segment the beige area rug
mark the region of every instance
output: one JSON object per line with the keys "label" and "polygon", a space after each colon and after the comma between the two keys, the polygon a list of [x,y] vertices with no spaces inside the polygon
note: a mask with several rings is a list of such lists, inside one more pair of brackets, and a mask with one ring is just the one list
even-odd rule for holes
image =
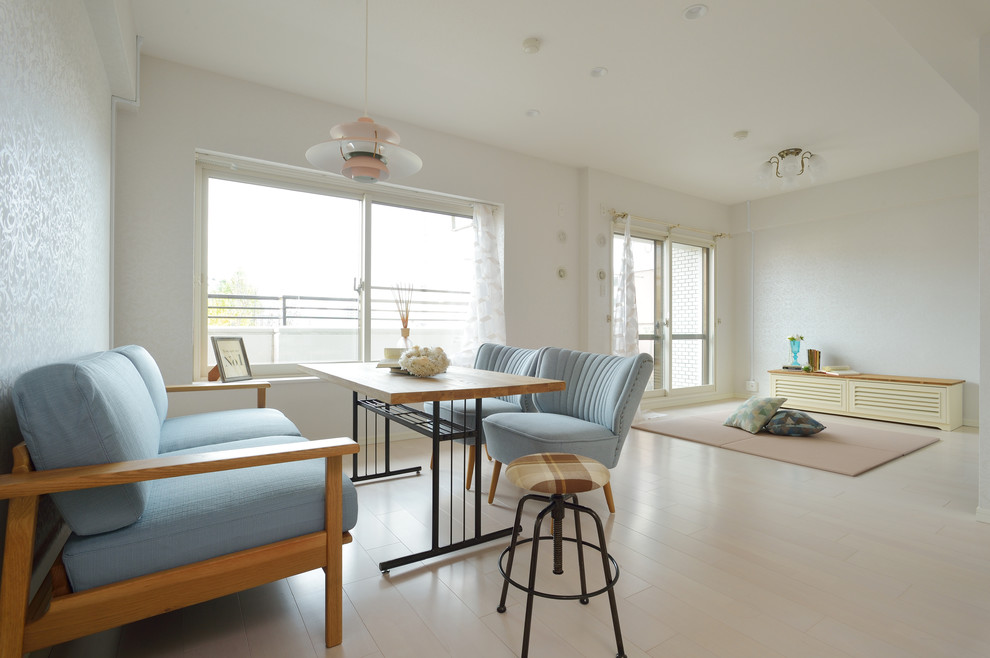
{"label": "beige area rug", "polygon": [[729,413],[718,413],[669,418],[649,419],[632,424],[636,429],[692,441],[785,462],[852,476],[858,475],[938,441],[937,437],[891,431],[838,423],[818,418],[827,428],[809,437],[789,437],[763,432],[754,435],[741,429],[722,425]]}

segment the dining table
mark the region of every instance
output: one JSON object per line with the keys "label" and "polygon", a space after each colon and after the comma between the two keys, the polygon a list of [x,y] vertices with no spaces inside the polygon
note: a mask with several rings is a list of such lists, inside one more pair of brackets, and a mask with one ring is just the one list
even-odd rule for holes
{"label": "dining table", "polygon": [[[420,473],[422,466],[393,469],[391,463],[392,423],[432,439],[431,547],[427,549],[380,562],[379,567],[382,572],[508,536],[513,527],[485,531],[482,525],[481,450],[475,450],[473,497],[465,496],[450,485],[445,493],[441,487],[440,448],[445,444],[480,445],[478,438],[482,436],[482,399],[487,398],[558,391],[565,390],[565,381],[453,366],[445,372],[428,377],[417,377],[395,368],[382,368],[373,362],[300,364],[301,371],[352,391],[352,437],[361,447],[361,453],[353,455],[350,477],[355,482]],[[461,418],[473,415],[474,425],[468,428],[449,419],[456,417],[454,405],[461,405]],[[441,531],[441,521],[446,521],[446,537]],[[450,412],[444,417],[441,405],[447,405]],[[460,500],[460,519],[456,518],[458,496]],[[378,460],[379,446],[383,446],[383,460]],[[383,421],[383,430],[380,435],[378,419]],[[374,451],[375,459],[369,460],[369,451]],[[442,508],[448,513],[447,519],[442,518]],[[362,472],[359,467],[363,458],[365,467]],[[365,421],[362,429],[360,421],[363,415]],[[443,501],[444,492],[449,498]]]}

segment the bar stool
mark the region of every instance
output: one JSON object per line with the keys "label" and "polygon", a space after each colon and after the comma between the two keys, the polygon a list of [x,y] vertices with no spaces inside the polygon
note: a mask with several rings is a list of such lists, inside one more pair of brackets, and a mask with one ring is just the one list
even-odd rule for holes
{"label": "bar stool", "polygon": [[[517,506],[511,544],[500,555],[499,568],[504,580],[498,612],[504,614],[509,583],[527,593],[525,620],[521,658],[527,658],[534,596],[563,600],[578,600],[583,604],[588,604],[590,597],[608,592],[617,647],[617,658],[625,658],[614,590],[619,574],[617,563],[608,553],[602,522],[595,511],[578,503],[576,494],[600,488],[609,482],[609,470],[601,463],[591,458],[565,453],[541,453],[518,458],[510,463],[504,475],[516,486],[536,493],[524,495]],[[545,540],[553,540],[553,574],[563,574],[562,558],[564,541],[576,543],[581,589],[579,594],[556,594],[536,590],[536,581],[539,543]],[[605,586],[598,590],[588,593],[585,574],[584,553],[585,545],[601,554]],[[512,565],[517,545],[532,542],[532,553],[527,587],[511,578]],[[532,537],[519,540],[521,515],[526,502],[531,500],[546,502],[546,507],[537,515]],[[589,514],[596,523],[599,544],[595,545],[582,539],[579,513]],[[562,537],[562,523],[566,509],[574,511],[575,537]],[[548,513],[552,517],[552,535],[540,536],[543,519]],[[502,568],[507,556],[507,564]]]}

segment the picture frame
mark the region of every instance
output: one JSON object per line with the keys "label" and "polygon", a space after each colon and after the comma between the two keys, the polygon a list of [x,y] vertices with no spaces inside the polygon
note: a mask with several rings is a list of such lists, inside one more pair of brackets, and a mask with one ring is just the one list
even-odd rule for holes
{"label": "picture frame", "polygon": [[252,378],[250,366],[243,339],[242,337],[213,336],[211,339],[221,381],[227,382],[247,380]]}

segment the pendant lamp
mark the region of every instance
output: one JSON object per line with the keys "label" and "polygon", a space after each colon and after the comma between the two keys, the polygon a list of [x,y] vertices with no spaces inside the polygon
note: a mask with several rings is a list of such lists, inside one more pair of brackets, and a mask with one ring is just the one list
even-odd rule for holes
{"label": "pendant lamp", "polygon": [[366,0],[365,75],[364,115],[355,121],[335,125],[330,131],[330,139],[310,147],[306,152],[306,159],[317,168],[339,173],[358,182],[372,183],[409,176],[419,171],[423,161],[415,154],[399,145],[400,139],[397,133],[367,116],[368,76],[368,0]]}

